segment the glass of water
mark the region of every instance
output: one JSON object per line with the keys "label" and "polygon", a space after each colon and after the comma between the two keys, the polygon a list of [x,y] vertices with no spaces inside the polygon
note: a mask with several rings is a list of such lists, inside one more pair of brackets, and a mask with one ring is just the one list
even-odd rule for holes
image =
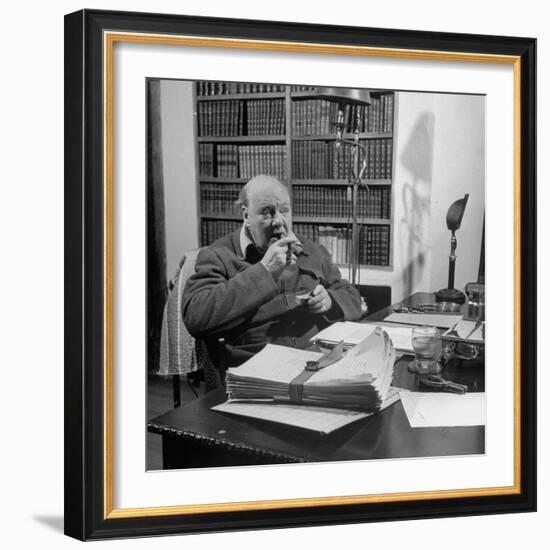
{"label": "glass of water", "polygon": [[417,374],[423,375],[432,374],[439,374],[441,371],[441,366],[439,362],[442,350],[442,340],[440,331],[435,327],[424,325],[422,326],[414,327],[412,331],[412,346],[415,353],[415,358],[409,365],[409,370]]}

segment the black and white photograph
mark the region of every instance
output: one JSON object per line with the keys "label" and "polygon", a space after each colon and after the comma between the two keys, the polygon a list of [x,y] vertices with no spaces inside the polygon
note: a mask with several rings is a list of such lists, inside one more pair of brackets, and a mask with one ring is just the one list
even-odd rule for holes
{"label": "black and white photograph", "polygon": [[147,117],[147,305],[147,470],[157,470],[480,455],[486,454],[485,321],[486,102],[483,94],[207,80],[189,80],[149,77],[145,86]]}
{"label": "black and white photograph", "polygon": [[[401,27],[383,28],[186,15],[81,10],[65,17],[65,355],[64,412],[65,534],[81,540],[379,522],[443,518],[437,541],[448,540],[455,517],[479,515],[480,530],[488,528],[494,514],[536,510],[536,352],[537,302],[535,232],[536,154],[536,40],[515,35],[460,34]],[[376,544],[385,545],[391,530]]]}

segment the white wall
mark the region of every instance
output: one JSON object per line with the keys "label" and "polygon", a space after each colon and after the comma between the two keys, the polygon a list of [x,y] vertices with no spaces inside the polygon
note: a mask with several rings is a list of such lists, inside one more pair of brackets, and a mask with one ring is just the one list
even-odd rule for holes
{"label": "white wall", "polygon": [[431,206],[431,221],[430,230],[432,250],[431,279],[430,288],[434,290],[447,287],[448,267],[447,258],[450,246],[450,233],[446,228],[446,214],[451,203],[469,193],[469,197],[461,227],[456,233],[457,238],[455,288],[463,289],[466,283],[477,280],[480,254],[485,198],[485,98],[477,96],[453,96],[441,95],[435,97],[435,138]]}
{"label": "white wall", "polygon": [[[157,0],[154,5],[148,0],[61,0],[54,4],[29,0],[24,3],[10,2],[4,8],[5,29],[0,38],[3,52],[3,71],[11,80],[0,88],[4,109],[2,122],[3,178],[0,225],[4,263],[0,276],[3,315],[0,319],[5,387],[0,405],[2,411],[4,452],[0,453],[2,538],[4,547],[54,549],[83,548],[82,544],[62,536],[63,484],[63,127],[63,14],[86,7],[92,8],[147,11],[194,15],[296,21],[317,23],[538,37],[538,74],[539,198],[541,215],[550,203],[548,152],[550,145],[550,122],[548,118],[550,31],[543,1],[525,0],[521,2],[465,0],[447,5],[437,1],[360,2],[340,10],[330,4],[280,0],[276,3],[214,0],[178,3],[168,0]],[[502,550],[544,546],[550,521],[549,476],[542,471],[550,455],[550,404],[544,393],[548,385],[544,336],[550,328],[545,316],[550,307],[548,284],[544,284],[549,268],[550,218],[539,216],[539,374],[538,423],[539,445],[539,512],[535,514],[515,514],[217,534],[106,542],[92,548],[171,549],[292,549],[304,543],[319,550],[347,547],[419,550],[453,550],[495,548]],[[29,314],[39,327],[29,333]],[[39,354],[28,354],[29,342]]]}
{"label": "white wall", "polygon": [[463,289],[466,283],[477,280],[484,208],[485,178],[484,152],[485,125],[484,98],[480,96],[402,92],[398,92],[394,145],[394,201],[393,270],[361,269],[361,281],[369,284],[390,285],[392,289],[392,301],[396,302],[417,291],[434,291],[447,286],[450,233],[446,227],[446,214],[451,203],[469,193],[469,198],[461,228],[457,233],[458,243],[455,288]]}
{"label": "white wall", "polygon": [[193,83],[185,81],[161,80],[161,116],[165,210],[167,273],[168,281],[172,278],[185,252],[198,246],[196,167],[196,141],[193,99]]}

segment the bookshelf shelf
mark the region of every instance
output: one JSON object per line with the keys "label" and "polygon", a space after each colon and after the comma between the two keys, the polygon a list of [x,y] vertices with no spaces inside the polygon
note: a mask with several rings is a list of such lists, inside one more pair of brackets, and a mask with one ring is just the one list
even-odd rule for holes
{"label": "bookshelf shelf", "polygon": [[216,101],[233,100],[243,100],[270,99],[278,99],[285,98],[285,92],[256,92],[254,93],[245,93],[227,94],[223,94],[204,96],[197,96],[197,101],[200,102]]}
{"label": "bookshelf shelf", "polygon": [[[323,217],[317,216],[313,217],[299,216],[293,216],[293,222],[298,223],[333,224],[346,224],[349,222],[348,218],[342,217]],[[215,219],[238,220],[242,220],[242,216],[230,213],[224,214],[218,213],[202,212],[201,217],[205,219]],[[387,225],[391,223],[391,219],[365,218],[359,218],[357,223],[372,225]]]}
{"label": "bookshelf shelf", "polygon": [[242,216],[235,214],[227,213],[229,214],[223,214],[203,212],[202,214],[201,212],[201,218],[207,219],[211,219],[216,220],[214,219],[227,220],[235,220],[242,221]]}
{"label": "bookshelf shelf", "polygon": [[263,143],[270,142],[285,143],[286,139],[285,135],[249,135],[245,136],[210,136],[198,137],[198,143]]}
{"label": "bookshelf shelf", "polygon": [[[337,136],[331,125],[337,110],[336,103],[315,96],[314,91],[290,86],[263,84],[203,81],[197,83],[195,109],[197,137],[197,183],[199,192],[198,219],[201,247],[242,226],[242,217],[235,203],[241,187],[256,174],[272,174],[292,189],[293,217],[296,232],[321,244],[330,251],[334,264],[348,267],[351,208],[349,191],[352,161],[352,146],[345,143],[336,148]],[[357,191],[359,237],[358,248],[360,265],[371,269],[392,270],[394,129],[394,91],[371,90],[371,105],[346,107],[343,139],[353,141],[358,134],[367,164],[365,178]]]}
{"label": "bookshelf shelf", "polygon": [[[311,185],[322,186],[348,186],[350,184],[348,179],[293,179],[291,183],[294,186],[307,186]],[[362,179],[361,183],[370,187],[377,186],[392,186],[392,179]]]}
{"label": "bookshelf shelf", "polygon": [[245,178],[233,178],[219,177],[203,176],[199,176],[199,181],[202,183],[208,183],[231,184],[245,184],[248,180]]}
{"label": "bookshelf shelf", "polygon": [[[296,223],[327,224],[346,224],[351,223],[347,217],[313,216],[293,216],[293,221]],[[391,219],[381,218],[359,218],[357,223],[368,225],[388,225],[391,223]]]}
{"label": "bookshelf shelf", "polygon": [[[308,134],[306,135],[294,135],[290,138],[294,141],[327,141],[336,140],[336,134]],[[379,139],[392,138],[392,132],[360,132],[358,135],[359,139]],[[353,140],[356,134],[352,133],[346,133],[342,135],[344,139]]]}

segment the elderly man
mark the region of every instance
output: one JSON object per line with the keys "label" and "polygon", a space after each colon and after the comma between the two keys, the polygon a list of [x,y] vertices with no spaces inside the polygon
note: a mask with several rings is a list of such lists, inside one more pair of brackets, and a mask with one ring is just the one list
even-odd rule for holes
{"label": "elderly man", "polygon": [[269,343],[302,348],[307,347],[312,336],[333,321],[358,319],[361,313],[361,304],[358,292],[346,281],[342,280],[339,270],[332,264],[330,256],[324,248],[305,238],[293,234],[290,198],[286,187],[275,178],[263,175],[254,177],[243,188],[239,197],[243,218],[243,225],[241,229],[216,241],[198,254],[195,272],[188,281],[184,291],[182,311],[185,324],[192,335],[205,340],[211,357],[217,362],[217,341],[221,337],[225,338],[227,367],[238,366]]}

